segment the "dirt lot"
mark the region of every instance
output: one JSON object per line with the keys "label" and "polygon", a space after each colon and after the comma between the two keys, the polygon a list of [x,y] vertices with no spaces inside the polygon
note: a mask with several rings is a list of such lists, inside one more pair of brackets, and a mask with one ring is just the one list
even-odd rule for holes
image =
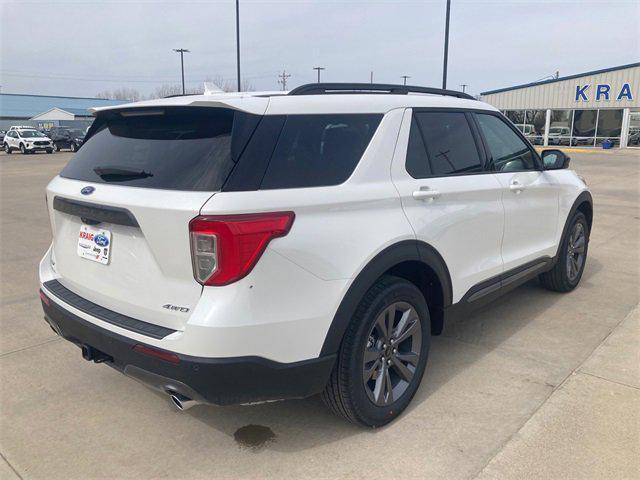
{"label": "dirt lot", "polygon": [[[569,295],[552,294],[532,282],[462,322],[452,326],[445,336],[436,338],[423,384],[406,414],[385,429],[365,432],[331,415],[317,398],[248,407],[196,407],[184,413],[177,412],[166,398],[107,367],[83,361],[78,348],[56,337],[43,320],[38,298],[37,264],[51,240],[44,199],[44,187],[71,155],[0,155],[0,386],[0,478],[329,478],[515,478],[640,478],[640,314],[637,307],[640,296],[640,152],[614,152],[572,153],[572,166],[587,179],[594,192],[595,216],[588,261],[581,286]],[[266,437],[252,448],[240,442],[243,432],[262,432],[248,425],[263,426]]]}

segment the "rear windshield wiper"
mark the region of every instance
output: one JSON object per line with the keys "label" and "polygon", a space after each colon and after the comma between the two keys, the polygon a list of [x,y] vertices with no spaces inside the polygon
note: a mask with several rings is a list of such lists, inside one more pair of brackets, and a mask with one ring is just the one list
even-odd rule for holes
{"label": "rear windshield wiper", "polygon": [[121,181],[151,177],[154,175],[152,173],[142,170],[129,168],[121,166],[103,166],[99,167],[96,167],[92,170],[105,181]]}

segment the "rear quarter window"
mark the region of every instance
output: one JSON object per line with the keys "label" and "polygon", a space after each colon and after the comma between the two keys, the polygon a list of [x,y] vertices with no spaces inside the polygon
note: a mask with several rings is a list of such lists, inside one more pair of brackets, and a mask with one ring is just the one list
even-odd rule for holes
{"label": "rear quarter window", "polygon": [[317,114],[315,115],[291,115],[287,116],[264,176],[260,188],[267,189],[299,188],[337,185],[344,182],[354,170],[368,145],[382,118],[382,114]]}

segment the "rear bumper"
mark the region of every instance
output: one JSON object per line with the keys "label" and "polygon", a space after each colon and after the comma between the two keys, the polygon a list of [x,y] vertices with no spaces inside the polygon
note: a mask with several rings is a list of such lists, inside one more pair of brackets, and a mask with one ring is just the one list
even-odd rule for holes
{"label": "rear bumper", "polygon": [[205,358],[172,353],[175,363],[146,355],[132,349],[141,342],[104,329],[73,314],[49,298],[51,294],[41,289],[45,298],[42,302],[46,320],[59,335],[82,348],[84,352],[92,352],[98,359],[127,375],[163,392],[174,392],[204,403],[221,405],[238,404],[307,397],[323,391],[335,362],[335,355],[292,363],[279,363],[261,357]]}

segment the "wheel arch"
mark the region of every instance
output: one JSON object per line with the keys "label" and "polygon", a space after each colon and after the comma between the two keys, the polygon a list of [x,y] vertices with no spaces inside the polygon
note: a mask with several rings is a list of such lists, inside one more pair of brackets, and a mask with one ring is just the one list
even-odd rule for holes
{"label": "wheel arch", "polygon": [[557,260],[563,241],[567,234],[570,222],[576,212],[580,211],[584,214],[587,220],[590,234],[592,228],[593,218],[593,199],[591,193],[585,190],[578,195],[571,208],[565,220],[563,230],[559,240],[555,258],[554,260]]}
{"label": "wheel arch", "polygon": [[452,304],[452,291],[450,274],[443,258],[435,248],[423,242],[415,240],[406,240],[388,247],[376,255],[360,272],[350,286],[339,306],[328,331],[320,355],[326,355],[336,353],[340,347],[343,337],[357,307],[364,295],[375,283],[379,278],[386,274],[401,277],[412,283],[421,290],[427,301],[432,322],[431,326],[432,334],[438,334],[442,331],[444,319],[444,309]]}
{"label": "wheel arch", "polygon": [[[589,231],[591,231],[593,219],[593,206],[591,198],[591,194],[588,201],[586,198],[577,205],[576,211],[581,211],[585,216],[587,220]],[[588,193],[587,191],[583,193]]]}

